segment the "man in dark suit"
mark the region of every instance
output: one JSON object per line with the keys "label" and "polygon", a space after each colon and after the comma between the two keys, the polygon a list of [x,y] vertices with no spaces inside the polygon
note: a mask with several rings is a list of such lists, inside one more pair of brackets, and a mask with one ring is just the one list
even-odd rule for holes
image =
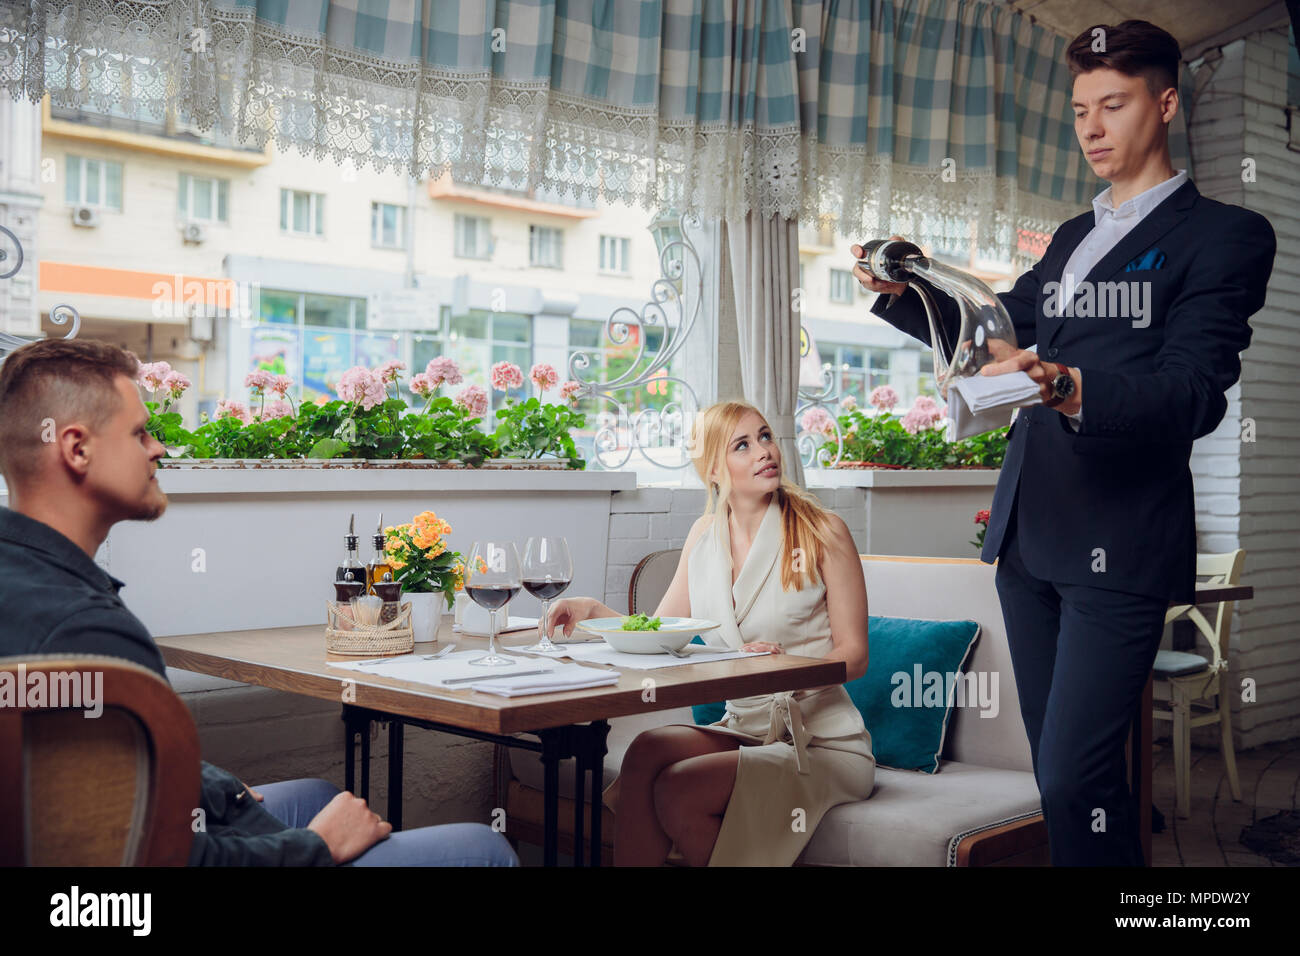
{"label": "man in dark suit", "polygon": [[[1012,426],[981,558],[998,564],[996,579],[1055,865],[1143,865],[1135,809],[1124,780],[1126,732],[1153,664],[1169,602],[1191,603],[1194,586],[1196,540],[1190,456],[1193,441],[1218,427],[1252,332],[1247,319],[1262,307],[1277,242],[1266,218],[1207,198],[1170,161],[1167,129],[1178,108],[1176,81],[1180,52],[1174,37],[1143,20],[1086,29],[1068,48],[1077,136],[1093,172],[1112,184],[1093,201],[1094,209],[1059,226],[1040,261],[1000,297],[1014,323],[1019,351],[983,369],[985,375],[1021,369],[1040,385],[1043,404],[1021,409]],[[877,281],[859,266],[854,273],[868,289],[883,293],[871,310],[901,330],[928,342],[928,327],[921,301],[902,283]],[[953,300],[919,278],[940,305],[949,342],[957,341],[960,314]],[[1104,32],[1103,52],[1095,51],[1098,28]]]}

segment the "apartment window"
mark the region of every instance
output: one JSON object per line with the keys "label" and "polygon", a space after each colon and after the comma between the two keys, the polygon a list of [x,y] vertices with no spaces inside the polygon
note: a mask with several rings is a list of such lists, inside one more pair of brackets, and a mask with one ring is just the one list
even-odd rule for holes
{"label": "apartment window", "polygon": [[628,274],[630,270],[630,238],[601,235],[600,240],[599,267],[601,271],[622,274]]}
{"label": "apartment window", "polygon": [[853,285],[855,281],[850,271],[837,269],[830,269],[830,298],[832,302],[847,303],[853,303]]}
{"label": "apartment window", "polygon": [[122,167],[120,163],[77,156],[69,154],[66,158],[66,199],[69,204],[90,206],[118,211],[122,211]]}
{"label": "apartment window", "polygon": [[325,198],[323,194],[281,188],[280,199],[280,227],[282,231],[294,235],[322,237],[324,232],[324,208]]}
{"label": "apartment window", "polygon": [[229,180],[223,179],[200,177],[179,173],[178,207],[181,220],[228,224]]}
{"label": "apartment window", "polygon": [[405,222],[406,208],[395,204],[373,202],[371,209],[371,222],[372,244],[379,247],[401,249],[405,247]]}
{"label": "apartment window", "polygon": [[537,267],[554,268],[562,268],[563,233],[560,229],[535,225],[530,225],[530,264]]}
{"label": "apartment window", "polygon": [[490,218],[456,214],[454,223],[455,237],[455,256],[466,258],[487,259],[491,257],[493,245],[490,234]]}

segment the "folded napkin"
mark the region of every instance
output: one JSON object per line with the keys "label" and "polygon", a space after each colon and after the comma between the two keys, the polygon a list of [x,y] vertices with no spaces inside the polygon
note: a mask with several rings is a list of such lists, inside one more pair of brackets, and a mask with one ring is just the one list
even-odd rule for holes
{"label": "folded napkin", "polygon": [[984,376],[980,374],[958,379],[949,386],[949,416],[954,421],[956,439],[963,439],[1009,424],[1014,409],[1041,403],[1040,387],[1022,370],[997,375]]}
{"label": "folded napkin", "polygon": [[[507,622],[504,618],[499,618],[498,637],[504,634],[531,629],[536,631],[539,623],[539,618],[510,615]],[[489,636],[490,623],[485,621],[472,620],[467,613],[457,632],[467,636],[482,637]]]}
{"label": "folded napkin", "polygon": [[578,664],[561,664],[554,667],[547,673],[528,675],[512,678],[507,674],[471,684],[470,690],[509,697],[578,689],[616,684],[620,678],[618,672],[598,670]]}

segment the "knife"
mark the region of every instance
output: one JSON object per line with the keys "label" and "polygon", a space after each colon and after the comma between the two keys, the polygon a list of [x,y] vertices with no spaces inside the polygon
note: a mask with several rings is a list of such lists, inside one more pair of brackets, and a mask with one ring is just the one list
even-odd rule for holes
{"label": "knife", "polygon": [[[478,676],[445,680],[440,683],[446,685],[473,682],[487,682],[493,679],[487,675]],[[503,677],[518,677],[552,673],[553,669],[548,668],[516,672],[506,675],[500,675]]]}

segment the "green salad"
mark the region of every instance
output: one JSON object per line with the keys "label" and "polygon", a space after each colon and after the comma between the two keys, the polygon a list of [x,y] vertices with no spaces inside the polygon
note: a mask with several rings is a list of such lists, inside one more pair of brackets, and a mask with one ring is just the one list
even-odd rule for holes
{"label": "green salad", "polygon": [[625,616],[622,620],[621,629],[627,631],[658,631],[662,625],[659,617],[649,617],[643,614]]}

